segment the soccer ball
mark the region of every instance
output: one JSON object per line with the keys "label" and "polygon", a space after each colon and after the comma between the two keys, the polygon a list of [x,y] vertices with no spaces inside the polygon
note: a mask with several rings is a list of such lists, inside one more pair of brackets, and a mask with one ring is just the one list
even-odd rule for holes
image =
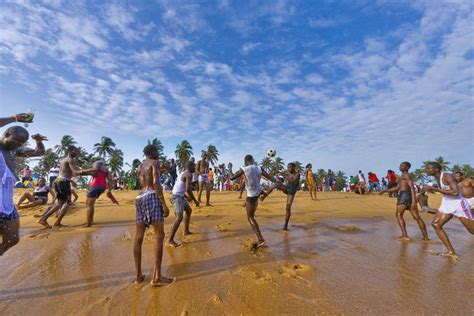
{"label": "soccer ball", "polygon": [[276,150],[271,148],[269,150],[268,148],[267,155],[269,157],[274,157],[276,154]]}

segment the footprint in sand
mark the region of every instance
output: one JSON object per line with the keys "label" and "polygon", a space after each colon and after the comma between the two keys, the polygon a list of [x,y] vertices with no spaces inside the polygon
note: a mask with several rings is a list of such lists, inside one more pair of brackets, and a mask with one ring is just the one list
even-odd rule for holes
{"label": "footprint in sand", "polygon": [[132,240],[132,236],[130,232],[128,231],[127,231],[123,233],[122,236],[122,240],[126,241],[130,241]]}
{"label": "footprint in sand", "polygon": [[228,229],[224,227],[223,226],[218,224],[218,225],[215,226],[217,229],[218,230],[222,232],[224,232],[228,231]]}
{"label": "footprint in sand", "polygon": [[221,297],[216,294],[212,296],[209,301],[215,304],[222,304],[223,302]]}
{"label": "footprint in sand", "polygon": [[34,233],[30,235],[29,234],[29,238],[38,239],[45,239],[49,237],[49,233]]}
{"label": "footprint in sand", "polygon": [[312,270],[312,267],[308,265],[304,264],[294,263],[287,263],[280,267],[280,268],[278,272],[283,275],[289,278],[296,279],[303,279],[300,274],[303,274],[307,272]]}
{"label": "footprint in sand", "polygon": [[348,231],[352,232],[359,231],[359,228],[355,226],[349,225],[340,225],[342,226],[337,226],[336,229],[340,231]]}
{"label": "footprint in sand", "polygon": [[254,277],[257,282],[257,283],[261,284],[269,282],[273,282],[273,278],[272,277],[269,273],[256,271],[255,273],[254,271]]}

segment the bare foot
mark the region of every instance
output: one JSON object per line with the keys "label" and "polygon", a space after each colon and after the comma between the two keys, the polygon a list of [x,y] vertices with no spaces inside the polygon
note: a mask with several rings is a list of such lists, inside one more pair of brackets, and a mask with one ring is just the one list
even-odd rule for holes
{"label": "bare foot", "polygon": [[410,241],[411,239],[407,236],[401,236],[396,238],[399,240],[404,241]]}
{"label": "bare foot", "polygon": [[46,220],[42,220],[42,219],[37,222],[42,225],[46,228],[52,228],[47,222]]}
{"label": "bare foot", "polygon": [[246,206],[246,202],[244,202],[242,206],[245,208]]}
{"label": "bare foot", "polygon": [[192,235],[194,233],[190,231],[185,231],[184,234],[185,236],[190,235]]}
{"label": "bare foot", "polygon": [[264,240],[260,241],[257,241],[259,242],[255,245],[255,249],[257,249],[266,245],[266,241]]}
{"label": "bare foot", "polygon": [[447,257],[453,259],[454,261],[458,261],[459,260],[459,256],[455,253],[451,252],[447,252],[445,253],[440,253],[440,256]]}
{"label": "bare foot", "polygon": [[182,246],[183,245],[174,241],[170,241],[165,245],[172,247],[177,248]]}
{"label": "bare foot", "polygon": [[167,285],[171,284],[176,281],[176,278],[174,277],[166,277],[162,276],[157,280],[152,280],[150,284],[155,287],[158,287]]}
{"label": "bare foot", "polygon": [[145,275],[141,274],[138,276],[137,276],[136,280],[134,282],[135,284],[139,284],[143,283],[145,279]]}
{"label": "bare foot", "polygon": [[60,223],[56,223],[52,226],[59,228],[67,227],[70,225],[65,225]]}
{"label": "bare foot", "polygon": [[289,231],[288,227],[283,227],[284,232],[285,231]]}
{"label": "bare foot", "polygon": [[209,203],[206,203],[206,207],[207,206],[211,207],[214,206]]}

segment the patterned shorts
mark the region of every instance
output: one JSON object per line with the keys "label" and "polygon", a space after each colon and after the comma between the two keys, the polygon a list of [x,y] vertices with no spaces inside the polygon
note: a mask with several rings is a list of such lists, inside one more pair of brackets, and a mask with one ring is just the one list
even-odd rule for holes
{"label": "patterned shorts", "polygon": [[137,196],[135,205],[136,207],[136,224],[145,224],[147,227],[154,222],[160,222],[164,221],[164,217],[163,210],[161,204],[154,191],[148,191],[141,193]]}
{"label": "patterned shorts", "polygon": [[19,216],[17,211],[15,208],[12,213],[8,214],[2,213],[0,211],[0,229],[1,229],[6,226],[9,222],[13,221],[17,221],[19,220]]}
{"label": "patterned shorts", "polygon": [[183,211],[187,211],[187,212],[191,211],[191,206],[190,208],[189,204],[184,197],[185,196],[175,195],[171,195],[170,200],[173,206],[174,212],[177,213],[182,213]]}

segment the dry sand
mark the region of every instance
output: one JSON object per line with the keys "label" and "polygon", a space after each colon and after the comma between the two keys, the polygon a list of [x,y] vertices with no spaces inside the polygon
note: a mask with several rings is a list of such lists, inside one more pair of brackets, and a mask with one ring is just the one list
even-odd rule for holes
{"label": "dry sand", "polygon": [[[269,246],[253,253],[248,248],[255,237],[246,219],[245,212],[236,192],[212,194],[213,207],[194,208],[191,226],[194,235],[184,237],[182,225],[176,239],[184,241],[181,248],[165,248],[163,268],[166,274],[176,276],[177,282],[166,287],[152,288],[149,284],[152,267],[153,235],[149,232],[144,243],[143,266],[148,279],[140,287],[132,284],[135,273],[132,252],[135,218],[134,201],[137,191],[114,193],[122,205],[114,206],[104,196],[97,202],[94,228],[79,227],[85,220],[85,192],[81,192],[79,202],[62,221],[72,227],[49,230],[41,230],[33,214],[40,214],[44,207],[21,211],[21,242],[0,258],[0,315],[100,314],[131,315],[153,314],[174,315],[252,314],[257,315],[294,314],[450,314],[465,315],[474,313],[474,245],[472,237],[456,219],[448,223],[446,229],[461,258],[458,262],[432,254],[444,249],[430,225],[432,215],[422,214],[434,243],[423,242],[415,221],[406,213],[408,230],[413,242],[395,240],[400,233],[394,217],[395,201],[387,196],[359,196],[347,193],[318,193],[319,201],[311,201],[305,191],[296,195],[289,233],[279,229],[283,226],[285,196],[278,191],[258,206],[258,221]],[[165,222],[165,232],[169,234],[174,218],[173,213]],[[433,196],[433,204],[439,206],[439,196]]]}

